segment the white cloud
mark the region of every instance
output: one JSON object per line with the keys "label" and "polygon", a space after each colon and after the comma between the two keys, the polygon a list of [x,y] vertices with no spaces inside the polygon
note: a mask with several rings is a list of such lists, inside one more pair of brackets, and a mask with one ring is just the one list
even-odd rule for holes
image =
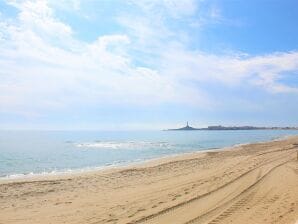
{"label": "white cloud", "polygon": [[177,79],[202,82],[202,83],[219,82],[225,85],[241,85],[243,82],[246,85],[255,85],[260,86],[273,93],[282,92],[297,92],[298,87],[290,87],[280,83],[279,82],[287,72],[298,71],[298,52],[290,52],[278,53],[261,56],[250,57],[246,56],[234,56],[205,54],[201,52],[194,52],[187,50],[172,47],[170,51],[164,52],[161,62],[164,64],[162,72],[166,74],[175,76]]}
{"label": "white cloud", "polygon": [[47,0],[40,0],[38,1],[20,1],[12,2],[10,3],[20,10],[18,17],[23,29],[29,29],[42,34],[59,37],[59,38],[71,35],[72,33],[71,27],[59,21],[54,18],[53,11],[48,5]]}
{"label": "white cloud", "polygon": [[61,9],[65,11],[69,11],[73,12],[73,11],[77,12],[81,10],[82,2],[81,0],[60,0],[58,1],[49,1],[48,4],[53,7]]}
{"label": "white cloud", "polygon": [[[46,1],[29,2],[25,1],[20,3],[11,3],[20,10],[18,19],[13,22],[3,20],[0,24],[0,107],[2,112],[13,112],[37,116],[39,111],[48,110],[60,110],[80,106],[87,106],[99,104],[120,104],[147,105],[167,103],[186,104],[205,107],[214,104],[208,100],[208,94],[200,89],[200,85],[191,85],[195,82],[200,84],[217,83],[221,85],[239,86],[244,85],[260,86],[265,89],[272,92],[297,92],[297,88],[292,87],[279,83],[284,73],[298,70],[298,52],[287,52],[261,56],[213,55],[191,50],[186,46],[187,42],[168,27],[159,12],[148,17],[134,18],[122,15],[118,18],[123,26],[128,29],[128,33],[101,36],[91,44],[74,38],[72,27],[55,18],[55,14]],[[181,1],[163,1],[163,6],[168,10],[167,14],[174,17],[192,14],[198,8],[193,6],[193,1],[185,1],[181,7]],[[145,64],[144,54],[150,62],[151,66],[140,65],[136,63],[139,54]],[[147,11],[162,3],[156,2],[150,3],[142,2],[142,7],[146,7]],[[149,20],[153,17],[157,17],[153,20]]]}
{"label": "white cloud", "polygon": [[186,0],[182,1],[176,0],[164,0],[164,4],[166,8],[172,16],[176,17],[180,17],[193,15],[196,11],[197,9],[197,5],[194,0]]}
{"label": "white cloud", "polygon": [[151,14],[151,13],[156,14],[164,14],[170,16],[174,18],[180,18],[193,15],[196,11],[198,6],[197,1],[193,0],[182,0],[184,1],[178,0],[145,0],[141,1],[135,0],[131,0],[132,3],[138,6],[146,13]]}
{"label": "white cloud", "polygon": [[[102,36],[92,43],[79,42],[73,38],[71,28],[55,18],[53,12],[46,3],[38,1],[14,5],[21,11],[17,22],[6,26],[4,32],[8,32],[8,38],[1,44],[0,63],[1,68],[0,75],[1,80],[0,99],[1,111],[17,111],[24,114],[45,109],[61,109],[80,104],[100,104],[104,103],[121,104],[125,103],[142,105],[166,102],[181,102],[188,99],[184,92],[191,92],[176,82],[160,75],[157,70],[134,65],[132,57],[128,55],[127,47],[130,43],[129,37],[125,35],[110,35]],[[58,42],[64,46],[57,46],[56,38],[61,39],[66,37],[77,44],[75,51],[69,48],[68,43]]]}

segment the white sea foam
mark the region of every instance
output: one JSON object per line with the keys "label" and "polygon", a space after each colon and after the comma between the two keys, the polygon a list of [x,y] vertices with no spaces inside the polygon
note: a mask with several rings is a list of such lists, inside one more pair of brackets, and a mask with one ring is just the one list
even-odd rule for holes
{"label": "white sea foam", "polygon": [[[242,132],[227,132],[228,137],[236,137],[230,139],[230,142],[222,143],[227,138],[212,132],[208,132],[208,136],[200,139],[200,135],[192,136],[187,132],[184,139],[176,138],[176,136],[168,136],[169,141],[164,141],[151,135],[153,141],[143,140],[126,141],[121,139],[107,141],[103,140],[99,141],[82,141],[79,137],[72,141],[65,139],[62,145],[58,142],[51,139],[46,141],[47,147],[40,156],[35,149],[31,151],[26,149],[23,154],[11,151],[4,151],[3,155],[0,155],[0,179],[20,179],[46,175],[58,175],[105,169],[107,168],[123,166],[159,158],[166,156],[171,156],[184,153],[190,153],[194,151],[203,151],[213,149],[219,149],[233,146],[239,139],[237,134]],[[281,133],[268,132],[264,133],[258,131],[258,135],[254,135],[255,132],[245,138],[241,135],[239,136],[243,138],[242,142],[254,142],[269,141],[273,138],[277,140],[282,139],[280,136],[291,135],[291,133]],[[116,158],[113,157],[114,153],[108,154],[104,154],[108,150],[118,150]],[[139,151],[139,153],[126,153],[128,150]],[[20,153],[24,145],[20,144],[19,147]],[[16,140],[11,143],[14,148]],[[66,158],[67,162],[63,163]],[[38,167],[44,167],[44,171],[43,169]],[[199,134],[202,132],[195,132]],[[84,162],[80,163],[82,159]],[[59,146],[57,151],[57,145]],[[70,167],[73,169],[68,169]]]}
{"label": "white sea foam", "polygon": [[87,172],[96,171],[112,168],[115,168],[138,162],[142,162],[144,160],[137,160],[135,161],[129,161],[123,162],[119,161],[101,166],[88,167],[72,169],[67,169],[57,170],[57,169],[49,171],[40,172],[34,173],[36,172],[24,173],[12,174],[0,177],[0,182],[1,180],[18,179],[25,179],[34,177],[51,176],[56,176],[72,174],[78,174]]}
{"label": "white sea foam", "polygon": [[125,141],[121,142],[115,141],[96,141],[96,142],[76,143],[75,142],[75,146],[80,148],[107,149],[147,149],[158,148],[169,149],[173,147],[173,144],[172,144],[165,142],[159,142],[139,141]]}
{"label": "white sea foam", "polygon": [[47,172],[33,173],[35,172],[26,173],[22,173],[6,175],[7,176],[0,177],[0,180],[13,179],[22,179],[41,176],[46,176],[50,175],[51,176],[64,173],[67,174],[65,173],[70,173],[70,171],[64,171],[58,172],[60,171],[52,170],[54,171]]}

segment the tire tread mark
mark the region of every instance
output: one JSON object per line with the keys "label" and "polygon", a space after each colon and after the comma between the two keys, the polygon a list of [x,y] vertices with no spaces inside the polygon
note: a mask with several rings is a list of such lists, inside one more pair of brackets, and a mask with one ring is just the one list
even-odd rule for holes
{"label": "tire tread mark", "polygon": [[198,200],[212,194],[213,193],[224,188],[225,187],[233,183],[252,172],[253,171],[261,167],[273,162],[282,158],[288,157],[288,155],[281,157],[279,156],[276,160],[270,161],[268,161],[253,168],[243,173],[239,176],[230,181],[223,185],[213,190],[203,194],[195,197],[188,200],[175,205],[164,209],[158,212],[141,218],[137,220],[128,222],[127,224],[136,224],[148,221],[149,220],[159,216],[167,213],[184,206],[188,204]]}
{"label": "tire tread mark", "polygon": [[282,166],[291,161],[293,161],[293,159],[290,159],[272,168],[268,171],[259,179],[247,188],[239,193],[237,196],[223,204],[209,211],[208,212],[193,219],[184,223],[185,224],[192,224],[196,223],[204,216],[205,216],[218,209],[221,207],[223,207],[230,203],[232,202],[230,201],[237,199],[239,197],[241,197],[241,195],[246,193],[254,187],[259,183],[272,172],[276,169]]}

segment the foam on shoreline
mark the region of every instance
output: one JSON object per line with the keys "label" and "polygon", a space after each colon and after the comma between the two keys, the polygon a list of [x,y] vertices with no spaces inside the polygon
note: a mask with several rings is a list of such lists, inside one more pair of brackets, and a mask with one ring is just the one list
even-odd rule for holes
{"label": "foam on shoreline", "polygon": [[128,168],[132,166],[146,165],[151,163],[173,158],[179,159],[179,157],[201,154],[210,151],[216,151],[229,150],[237,148],[243,146],[253,144],[258,144],[271,142],[276,141],[281,141],[286,140],[292,137],[294,137],[297,135],[288,135],[286,136],[277,137],[267,141],[252,142],[233,144],[233,145],[217,148],[207,148],[195,151],[189,152],[184,152],[168,155],[163,155],[155,158],[139,159],[131,161],[120,162],[116,162],[112,164],[108,164],[101,166],[87,167],[71,169],[57,170],[56,169],[48,172],[44,171],[45,172],[33,173],[35,172],[26,173],[12,174],[0,177],[0,185],[4,180],[4,182],[9,181],[21,181],[35,179],[39,179],[38,180],[50,177],[63,177],[75,175],[78,175],[100,171],[105,171],[113,169],[123,169]]}

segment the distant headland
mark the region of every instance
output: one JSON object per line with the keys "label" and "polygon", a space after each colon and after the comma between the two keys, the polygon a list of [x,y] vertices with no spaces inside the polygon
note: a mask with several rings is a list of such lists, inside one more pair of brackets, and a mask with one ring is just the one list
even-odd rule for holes
{"label": "distant headland", "polygon": [[298,127],[265,127],[247,126],[223,126],[219,125],[215,126],[209,126],[206,128],[196,128],[189,126],[188,122],[187,122],[186,126],[180,128],[174,129],[167,129],[164,131],[186,131],[205,130],[211,130],[209,131],[216,130],[298,130]]}

